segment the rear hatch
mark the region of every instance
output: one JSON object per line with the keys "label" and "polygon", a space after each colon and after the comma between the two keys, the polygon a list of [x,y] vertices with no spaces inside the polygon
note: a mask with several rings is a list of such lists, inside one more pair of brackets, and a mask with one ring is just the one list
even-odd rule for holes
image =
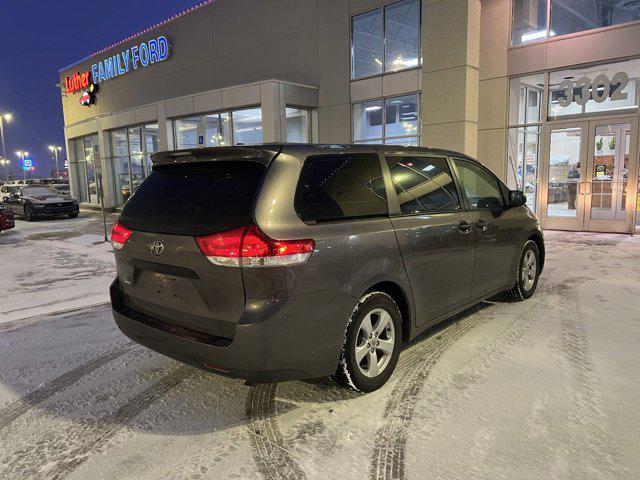
{"label": "rear hatch", "polygon": [[173,325],[224,338],[232,338],[236,323],[244,310],[245,294],[241,269],[214,265],[203,255],[195,238],[252,224],[253,206],[269,162],[277,155],[277,150],[231,147],[190,152],[165,153],[154,156],[153,172],[139,187],[123,207],[119,222],[132,232],[121,249],[115,249],[121,297],[125,307]]}

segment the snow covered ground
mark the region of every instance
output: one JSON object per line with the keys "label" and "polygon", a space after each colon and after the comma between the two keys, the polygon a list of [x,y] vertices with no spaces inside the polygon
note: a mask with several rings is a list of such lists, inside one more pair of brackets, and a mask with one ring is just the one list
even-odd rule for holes
{"label": "snow covered ground", "polygon": [[129,342],[115,328],[107,306],[0,325],[0,478],[5,479],[250,479],[542,479],[638,479],[640,463],[640,239],[622,236],[549,232],[547,236],[548,260],[536,296],[524,303],[487,302],[424,334],[403,351],[397,371],[383,389],[365,396],[346,391],[325,380],[252,386],[187,367]]}
{"label": "snow covered ground", "polygon": [[38,315],[94,305],[108,301],[108,287],[115,274],[115,264],[110,244],[105,242],[101,218],[98,214],[82,212],[80,217],[26,222],[18,218],[14,229],[0,233],[0,312],[0,323],[21,319]]}

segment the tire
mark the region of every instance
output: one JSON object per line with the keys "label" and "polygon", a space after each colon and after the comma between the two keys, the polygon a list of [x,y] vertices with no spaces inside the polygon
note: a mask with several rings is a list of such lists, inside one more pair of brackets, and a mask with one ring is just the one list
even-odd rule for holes
{"label": "tire", "polygon": [[[387,294],[380,292],[373,292],[366,295],[360,300],[349,318],[338,367],[335,376],[337,382],[348,388],[361,392],[372,392],[383,386],[387,381],[396,367],[402,344],[402,329],[401,314],[395,301]],[[377,358],[377,363],[373,363]]]}
{"label": "tire", "polygon": [[69,216],[67,217],[72,218],[77,218],[79,214],[80,213],[72,213],[67,215]]}
{"label": "tire", "polygon": [[511,289],[506,291],[505,294],[510,301],[523,301],[532,297],[536,290],[540,272],[540,256],[537,244],[533,240],[528,240],[525,245],[519,260],[516,275],[516,283]]}
{"label": "tire", "polygon": [[30,206],[26,205],[24,208],[24,217],[27,222],[31,222],[34,221],[35,217],[32,209]]}

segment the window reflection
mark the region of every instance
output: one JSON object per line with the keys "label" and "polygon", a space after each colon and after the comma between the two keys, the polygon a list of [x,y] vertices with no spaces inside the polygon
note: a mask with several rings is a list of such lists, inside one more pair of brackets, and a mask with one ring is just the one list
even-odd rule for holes
{"label": "window reflection", "polygon": [[398,2],[357,15],[352,18],[352,78],[356,79],[405,69],[418,67],[420,63],[420,0],[403,0]]}
{"label": "window reflection", "polygon": [[552,31],[557,35],[561,35],[585,31],[597,28],[606,27],[638,20],[640,19],[640,11],[636,2],[620,2],[608,0],[551,0],[551,13],[550,26]]}
{"label": "window reflection", "polygon": [[355,143],[380,143],[400,145],[419,145],[419,117],[418,108],[419,98],[418,94],[403,96],[357,103],[352,105],[353,125],[353,139]]}
{"label": "window reflection", "polygon": [[352,78],[360,78],[382,73],[383,69],[383,33],[382,10],[381,8],[353,17],[352,24]]}
{"label": "window reflection", "polygon": [[419,66],[420,14],[420,2],[413,0],[405,0],[394,4],[388,5],[385,9],[385,71],[395,71]]}
{"label": "window reflection", "polygon": [[286,137],[288,142],[305,143],[309,143],[310,139],[310,113],[309,109],[303,109],[290,107],[286,107],[286,119],[287,135]]}
{"label": "window reflection", "polygon": [[512,44],[516,45],[546,38],[547,34],[547,0],[514,0],[512,14]]}
{"label": "window reflection", "polygon": [[123,205],[147,176],[151,173],[152,166],[150,154],[159,150],[159,128],[157,124],[148,124],[150,125],[139,126],[110,131],[109,133],[111,152],[111,156],[109,160],[112,170],[114,182],[116,205]]}
{"label": "window reflection", "polygon": [[250,108],[252,109],[237,110],[232,112],[233,135],[234,145],[248,145],[262,143],[262,123],[261,108]]}
{"label": "window reflection", "polygon": [[388,156],[386,160],[390,170],[394,186],[400,202],[401,212],[405,214],[420,213],[439,213],[458,210],[460,207],[457,193],[451,172],[445,158],[439,157],[410,157]]}

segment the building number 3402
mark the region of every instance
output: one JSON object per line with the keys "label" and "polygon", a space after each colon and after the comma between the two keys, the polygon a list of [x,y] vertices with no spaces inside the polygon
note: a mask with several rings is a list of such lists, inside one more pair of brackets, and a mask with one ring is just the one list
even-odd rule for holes
{"label": "building number 3402", "polygon": [[567,107],[575,101],[578,105],[584,105],[591,99],[598,103],[602,103],[608,98],[613,101],[620,100],[626,100],[628,95],[624,90],[629,82],[628,75],[622,71],[614,74],[611,80],[604,74],[599,74],[592,82],[588,77],[583,77],[574,82],[573,80],[567,79],[561,82],[557,92],[558,104],[562,107]]}

